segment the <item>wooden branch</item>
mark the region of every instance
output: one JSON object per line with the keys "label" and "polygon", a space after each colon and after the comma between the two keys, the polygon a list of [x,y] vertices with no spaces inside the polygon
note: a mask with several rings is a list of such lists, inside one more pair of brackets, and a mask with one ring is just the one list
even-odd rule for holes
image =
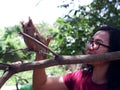
{"label": "wooden branch", "polygon": [[50,59],[43,60],[37,61],[32,62],[23,64],[19,66],[13,67],[14,65],[12,67],[16,73],[19,72],[30,70],[41,68],[44,68],[58,65],[73,64],[83,63],[96,62],[113,61],[111,60],[120,60],[120,51],[116,52],[114,52],[102,54],[90,55],[82,55],[68,56],[60,56]]}
{"label": "wooden branch", "polygon": [[[39,61],[29,62],[31,63],[26,63],[19,65],[10,65],[7,72],[3,75],[4,76],[0,78],[0,88],[1,88],[3,84],[4,86],[4,84],[12,75],[16,73],[25,71],[32,70],[40,68],[44,68],[58,65],[73,64],[84,63],[95,62],[99,62],[97,61],[101,62],[108,61],[108,62],[114,60],[120,60],[120,51],[116,51],[118,52],[104,53],[104,54],[88,55],[83,55],[67,56],[59,56],[49,59]],[[5,69],[4,66],[0,66],[0,69],[3,69],[1,70]]]}
{"label": "wooden branch", "polygon": [[11,71],[6,71],[0,79],[0,89],[4,84],[14,73]]}
{"label": "wooden branch", "polygon": [[39,41],[36,39],[27,34],[23,32],[20,32],[20,34],[34,41],[40,45],[42,46],[53,54],[53,55],[58,56],[58,54],[57,54],[52,50],[49,48],[44,44],[40,41]]}
{"label": "wooden branch", "polygon": [[5,70],[11,65],[8,64],[0,63],[0,70]]}

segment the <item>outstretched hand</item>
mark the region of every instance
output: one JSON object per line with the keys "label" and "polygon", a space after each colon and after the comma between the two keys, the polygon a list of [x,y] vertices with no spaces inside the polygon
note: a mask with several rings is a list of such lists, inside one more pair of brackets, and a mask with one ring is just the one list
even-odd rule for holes
{"label": "outstretched hand", "polygon": [[[34,25],[31,18],[28,19],[30,20],[26,23],[22,22],[21,23],[23,30],[23,32],[27,34],[41,42],[47,46],[48,46],[50,41],[52,38],[52,36],[49,36],[47,39],[39,33],[37,29]],[[40,50],[44,51],[45,53],[46,51],[46,49],[42,47],[42,46],[38,44],[34,41],[24,36],[23,37],[25,42],[29,50],[38,52]]]}

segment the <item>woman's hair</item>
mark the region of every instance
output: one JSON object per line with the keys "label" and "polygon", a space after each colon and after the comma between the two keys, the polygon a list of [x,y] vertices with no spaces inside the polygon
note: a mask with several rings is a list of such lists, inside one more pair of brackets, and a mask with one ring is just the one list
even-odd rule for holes
{"label": "woman's hair", "polygon": [[[111,61],[108,69],[106,77],[107,79],[107,90],[120,90],[120,60],[115,60]],[[117,29],[112,27],[106,26],[104,27],[102,27],[98,30],[100,31],[104,31],[108,32],[110,36],[109,41],[109,45],[110,47],[109,52],[111,52],[120,51],[120,30]]]}
{"label": "woman's hair", "polygon": [[[120,60],[114,60],[112,61],[111,61],[106,75],[107,83],[107,90],[120,90]],[[109,47],[110,45],[109,52],[111,52],[120,51],[120,30],[117,29],[109,26],[102,26],[104,27],[100,27],[97,31],[104,31],[108,32],[110,36],[109,41]],[[92,65],[86,64],[88,65],[84,65],[87,66],[87,69],[92,72],[94,67]]]}

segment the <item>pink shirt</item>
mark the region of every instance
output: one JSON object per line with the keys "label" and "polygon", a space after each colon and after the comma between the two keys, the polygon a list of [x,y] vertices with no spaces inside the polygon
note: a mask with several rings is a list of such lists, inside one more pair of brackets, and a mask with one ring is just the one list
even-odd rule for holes
{"label": "pink shirt", "polygon": [[106,90],[106,84],[97,84],[93,82],[91,78],[92,74],[86,70],[83,71],[81,70],[77,71],[76,71],[72,73],[67,74],[63,76],[64,81],[69,90]]}

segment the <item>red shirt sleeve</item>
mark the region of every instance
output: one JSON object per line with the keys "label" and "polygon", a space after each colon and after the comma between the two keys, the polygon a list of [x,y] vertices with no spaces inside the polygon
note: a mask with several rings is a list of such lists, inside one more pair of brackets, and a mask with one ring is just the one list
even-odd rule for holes
{"label": "red shirt sleeve", "polygon": [[81,83],[79,82],[82,76],[82,71],[78,70],[80,71],[76,71],[68,74],[65,74],[63,77],[65,84],[68,88],[70,90],[75,90],[75,88],[79,88],[79,85],[77,85]]}
{"label": "red shirt sleeve", "polygon": [[91,76],[92,78],[92,73],[86,70],[78,70],[80,71],[76,71],[65,75],[63,77],[65,83],[68,88],[68,90],[106,90],[106,83],[104,84],[97,84],[92,81]]}

